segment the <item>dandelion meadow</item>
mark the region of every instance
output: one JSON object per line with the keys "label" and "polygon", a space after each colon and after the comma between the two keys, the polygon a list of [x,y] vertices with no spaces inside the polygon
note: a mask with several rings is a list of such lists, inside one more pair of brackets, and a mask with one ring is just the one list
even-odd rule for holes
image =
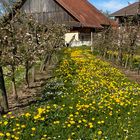
{"label": "dandelion meadow", "polygon": [[49,98],[46,102],[33,106],[26,112],[17,116],[10,112],[6,115],[4,115],[0,121],[0,139],[3,140],[128,140],[135,140],[139,139],[139,131],[140,129],[138,123],[140,111],[139,112],[140,100],[140,86],[136,83],[130,81],[117,69],[113,67],[108,63],[98,58],[90,53],[90,49],[86,48],[68,48],[64,50],[63,56],[58,66],[54,71],[55,78],[49,80],[43,93],[43,98]]}

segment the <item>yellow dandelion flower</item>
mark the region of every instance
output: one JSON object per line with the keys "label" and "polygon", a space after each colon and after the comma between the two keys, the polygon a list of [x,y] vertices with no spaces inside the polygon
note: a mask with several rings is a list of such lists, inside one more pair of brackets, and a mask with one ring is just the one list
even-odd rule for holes
{"label": "yellow dandelion flower", "polygon": [[20,124],[16,124],[17,127],[21,125]]}
{"label": "yellow dandelion flower", "polygon": [[12,116],[9,118],[13,119],[16,117]]}
{"label": "yellow dandelion flower", "polygon": [[17,134],[21,134],[21,132],[17,132]]}
{"label": "yellow dandelion flower", "polygon": [[54,124],[59,124],[61,122],[59,121],[54,121]]}
{"label": "yellow dandelion flower", "polygon": [[15,135],[11,135],[12,138],[15,138]]}
{"label": "yellow dandelion flower", "polygon": [[21,128],[25,128],[27,126],[25,125],[21,125]]}
{"label": "yellow dandelion flower", "polygon": [[33,131],[36,131],[36,128],[34,127],[30,129]]}
{"label": "yellow dandelion flower", "polygon": [[4,125],[7,125],[8,123],[8,121],[6,121],[5,120]]}
{"label": "yellow dandelion flower", "polygon": [[69,117],[73,117],[73,114],[70,114]]}
{"label": "yellow dandelion flower", "polygon": [[82,121],[85,123],[88,121],[84,119]]}
{"label": "yellow dandelion flower", "polygon": [[38,108],[38,113],[41,114],[46,110],[43,108]]}
{"label": "yellow dandelion flower", "polygon": [[103,125],[105,123],[103,119],[101,122]]}
{"label": "yellow dandelion flower", "polygon": [[43,117],[39,120],[44,121],[46,119]]}
{"label": "yellow dandelion flower", "polygon": [[33,119],[38,120],[40,117],[40,115],[37,115],[33,117],[35,118]]}
{"label": "yellow dandelion flower", "polygon": [[117,98],[116,101],[118,103],[120,103],[120,99]]}
{"label": "yellow dandelion flower", "polygon": [[102,130],[98,131],[98,135],[102,135],[102,131],[100,131]]}
{"label": "yellow dandelion flower", "polygon": [[77,128],[80,128],[80,125],[77,125]]}
{"label": "yellow dandelion flower", "polygon": [[93,124],[91,122],[87,124],[90,126],[88,127],[93,128]]}
{"label": "yellow dandelion flower", "polygon": [[46,133],[44,136],[43,134],[43,137],[47,137]]}
{"label": "yellow dandelion flower", "polygon": [[3,118],[6,118],[7,116],[8,115],[3,115]]}
{"label": "yellow dandelion flower", "polygon": [[31,134],[32,138],[34,135],[35,134]]}
{"label": "yellow dandelion flower", "polygon": [[83,121],[79,120],[78,123],[81,123]]}
{"label": "yellow dandelion flower", "polygon": [[13,112],[8,112],[8,115],[11,115],[12,113]]}
{"label": "yellow dandelion flower", "polygon": [[15,140],[19,140],[19,137],[15,137]]}
{"label": "yellow dandelion flower", "polygon": [[66,125],[69,127],[71,127],[71,124]]}
{"label": "yellow dandelion flower", "polygon": [[6,134],[7,137],[10,137],[11,134],[8,132]]}
{"label": "yellow dandelion flower", "polygon": [[79,112],[74,113],[77,115],[79,115]]}
{"label": "yellow dandelion flower", "polygon": [[74,131],[73,133],[72,131],[72,135],[75,135]]}
{"label": "yellow dandelion flower", "polygon": [[15,127],[14,129],[13,127],[13,132],[16,131]]}
{"label": "yellow dandelion flower", "polygon": [[31,116],[31,114],[30,113],[26,113],[25,115],[27,118]]}
{"label": "yellow dandelion flower", "polygon": [[4,135],[1,131],[0,133],[0,137],[3,137]]}
{"label": "yellow dandelion flower", "polygon": [[92,121],[96,120],[94,119],[96,118],[92,118]]}

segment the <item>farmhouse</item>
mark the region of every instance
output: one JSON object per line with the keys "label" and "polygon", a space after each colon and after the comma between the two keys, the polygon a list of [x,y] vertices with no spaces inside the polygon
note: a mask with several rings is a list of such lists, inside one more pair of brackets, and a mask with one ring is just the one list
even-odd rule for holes
{"label": "farmhouse", "polygon": [[128,22],[126,21],[130,19],[128,18],[132,18],[132,19],[136,24],[139,20],[140,22],[140,2],[135,2],[135,3],[128,5],[128,6],[121,9],[120,10],[115,12],[110,15],[110,16],[115,17],[115,19],[121,26],[124,22]]}

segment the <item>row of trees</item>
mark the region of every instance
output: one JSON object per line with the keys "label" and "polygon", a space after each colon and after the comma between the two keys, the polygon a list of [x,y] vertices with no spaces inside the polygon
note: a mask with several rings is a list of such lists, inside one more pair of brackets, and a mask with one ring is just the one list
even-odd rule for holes
{"label": "row of trees", "polygon": [[52,56],[59,48],[64,46],[64,34],[65,34],[67,30],[66,29],[63,25],[60,25],[50,21],[47,25],[42,25],[37,22],[31,15],[23,13],[20,13],[20,11],[16,11],[16,14],[12,15],[12,18],[6,22],[2,18],[0,21],[0,88],[2,95],[1,107],[2,105],[6,111],[7,109],[8,111],[8,102],[7,95],[5,87],[5,83],[4,79],[3,70],[6,66],[10,72],[7,75],[11,80],[13,91],[13,95],[16,101],[18,100],[18,95],[16,85],[16,69],[21,66],[24,67],[25,71],[25,80],[28,88],[30,86],[29,71],[32,70],[32,81],[34,81],[35,77],[34,73],[36,64],[38,62],[40,62],[40,71],[44,71],[46,68],[46,64],[50,61]]}
{"label": "row of trees", "polygon": [[137,23],[133,24],[131,18],[129,21],[125,22],[124,26],[118,27],[120,28],[113,29],[110,27],[111,28],[107,28],[102,32],[98,34],[96,34],[94,39],[95,41],[95,47],[99,54],[105,58],[109,59],[110,60],[114,62],[112,63],[117,63],[118,65],[123,66],[126,68],[131,68],[133,67],[134,57],[136,54],[137,56],[140,49],[140,43],[139,45],[140,37],[140,24]]}

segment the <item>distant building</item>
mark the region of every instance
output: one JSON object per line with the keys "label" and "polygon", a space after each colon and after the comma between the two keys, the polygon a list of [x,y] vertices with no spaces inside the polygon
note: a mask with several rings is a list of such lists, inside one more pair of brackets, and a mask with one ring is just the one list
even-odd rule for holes
{"label": "distant building", "polygon": [[104,28],[105,27],[112,25],[112,26],[116,26],[117,24],[113,21],[109,19],[98,10],[91,4],[86,0],[22,0],[21,10],[27,13],[32,13],[34,16],[40,23],[45,24],[50,20],[52,20],[56,22],[57,23],[64,24],[69,27],[71,32],[65,35],[65,39],[66,43],[72,46],[86,45],[90,45],[92,44],[93,32],[95,32],[95,30],[100,30]]}
{"label": "distant building", "polygon": [[129,20],[131,18],[133,23],[138,23],[140,20],[140,2],[135,2],[135,3],[128,5],[128,6],[121,9],[111,14],[110,16],[115,18],[115,19],[118,23],[122,25],[123,24]]}

